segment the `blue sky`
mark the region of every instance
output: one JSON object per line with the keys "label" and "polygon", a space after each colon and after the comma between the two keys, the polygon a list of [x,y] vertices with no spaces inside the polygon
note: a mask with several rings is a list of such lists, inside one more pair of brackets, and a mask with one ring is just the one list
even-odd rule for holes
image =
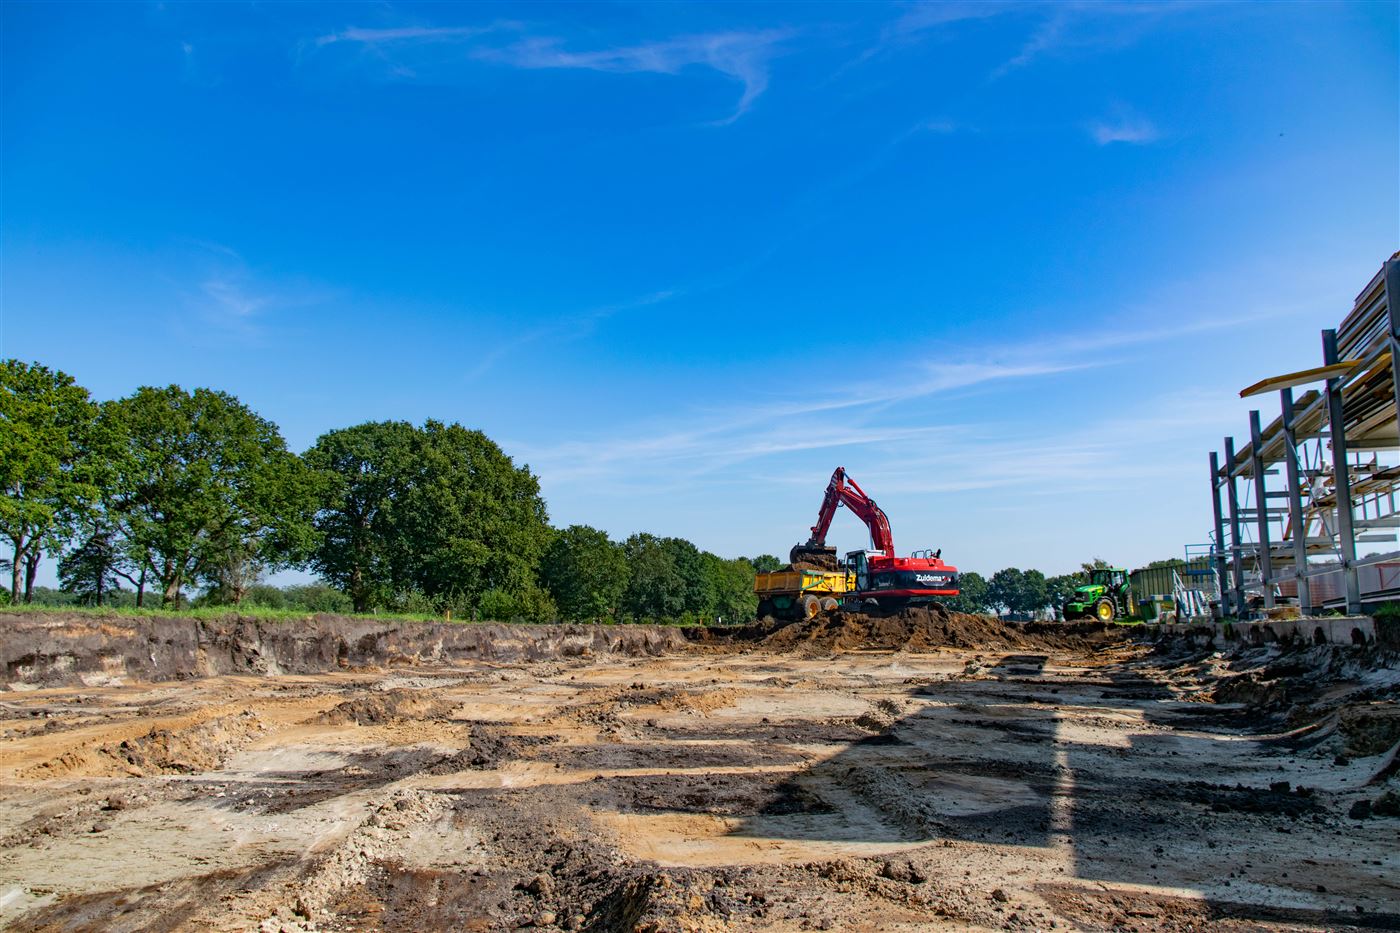
{"label": "blue sky", "polygon": [[[227,389],[276,422],[297,451],[326,430],[373,419],[453,419],[483,430],[540,476],[554,523],[680,535],[721,554],[784,553],[810,526],[830,470],[843,464],[889,512],[899,550],[939,546],[954,564],[986,573],[1010,564],[1064,572],[1095,554],[1133,567],[1207,536],[1206,451],[1248,428],[1238,389],[1268,375],[1320,362],[1319,328],[1335,325],[1400,237],[1400,7],[1395,4],[770,4],[3,4],[3,17],[3,199],[0,220],[0,353],[64,368],[102,399],[169,382]],[[864,546],[864,528],[843,513],[832,535],[840,549]]]}

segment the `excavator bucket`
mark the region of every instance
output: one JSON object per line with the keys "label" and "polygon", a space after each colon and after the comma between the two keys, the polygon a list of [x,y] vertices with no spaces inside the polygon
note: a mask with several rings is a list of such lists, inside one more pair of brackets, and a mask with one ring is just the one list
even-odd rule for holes
{"label": "excavator bucket", "polygon": [[834,571],[838,569],[838,565],[835,547],[804,545],[800,544],[793,547],[790,552],[790,564],[795,569],[801,569],[798,565],[805,565],[811,569]]}

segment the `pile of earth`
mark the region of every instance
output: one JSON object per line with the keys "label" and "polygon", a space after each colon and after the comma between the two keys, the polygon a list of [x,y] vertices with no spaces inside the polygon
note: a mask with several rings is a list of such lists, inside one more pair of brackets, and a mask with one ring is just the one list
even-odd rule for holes
{"label": "pile of earth", "polygon": [[829,566],[819,562],[810,560],[800,560],[779,568],[781,572],[794,571],[832,572],[838,569],[834,566]]}
{"label": "pile of earth", "polygon": [[917,651],[941,648],[1016,648],[1053,645],[1085,645],[1120,640],[1125,636],[1097,623],[1073,623],[1031,628],[985,615],[961,613],[936,605],[908,607],[892,613],[839,610],[802,621],[764,619],[750,625],[727,629],[701,629],[687,635],[708,644],[755,647],[779,651],[806,649],[829,650],[900,650]]}
{"label": "pile of earth", "polygon": [[451,711],[451,704],[434,699],[428,691],[410,690],[401,688],[357,697],[343,702],[315,717],[314,722],[333,724],[377,725],[409,719],[418,720],[448,718]]}

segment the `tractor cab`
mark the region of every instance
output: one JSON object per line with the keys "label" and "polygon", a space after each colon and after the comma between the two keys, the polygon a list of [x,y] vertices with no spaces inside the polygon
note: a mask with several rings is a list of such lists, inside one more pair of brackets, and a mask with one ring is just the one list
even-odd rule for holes
{"label": "tractor cab", "polygon": [[1093,617],[1104,623],[1130,615],[1132,607],[1127,571],[1122,568],[1095,568],[1090,573],[1088,583],[1078,586],[1063,608],[1065,620],[1087,617]]}
{"label": "tractor cab", "polygon": [[1101,587],[1106,590],[1120,590],[1127,584],[1127,575],[1126,570],[1119,568],[1095,568],[1090,575],[1090,585]]}

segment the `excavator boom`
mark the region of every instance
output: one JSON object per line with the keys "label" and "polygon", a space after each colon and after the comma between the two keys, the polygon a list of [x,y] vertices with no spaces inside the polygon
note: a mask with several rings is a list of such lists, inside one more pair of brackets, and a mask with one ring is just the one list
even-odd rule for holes
{"label": "excavator boom", "polygon": [[873,549],[893,558],[895,552],[888,518],[882,509],[863,490],[855,481],[847,476],[843,467],[838,467],[833,473],[825,493],[819,512],[817,522],[811,529],[811,536],[806,544],[794,549],[826,551],[826,537],[838,506],[843,504],[865,523],[869,531]]}

